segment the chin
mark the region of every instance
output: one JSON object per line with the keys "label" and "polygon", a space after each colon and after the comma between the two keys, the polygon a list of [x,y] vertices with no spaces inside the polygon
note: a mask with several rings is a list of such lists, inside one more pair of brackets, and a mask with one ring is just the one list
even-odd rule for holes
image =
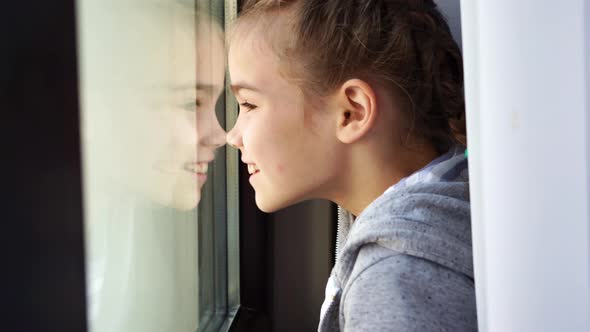
{"label": "chin", "polygon": [[170,200],[167,206],[174,209],[182,211],[188,211],[196,208],[201,198],[201,190],[200,186],[195,185],[194,182],[182,181],[177,181],[174,187],[170,189],[171,193]]}
{"label": "chin", "polygon": [[272,198],[270,199],[261,197],[256,193],[255,199],[258,209],[266,213],[272,213],[282,209],[286,208],[295,204],[300,201],[282,200],[277,200],[277,197]]}
{"label": "chin", "polygon": [[196,193],[193,191],[190,193],[184,193],[184,195],[179,195],[172,200],[170,207],[183,211],[188,211],[193,209],[197,207],[201,197],[199,188]]}
{"label": "chin", "polygon": [[256,195],[255,198],[256,204],[259,210],[260,210],[266,213],[272,213],[282,208],[282,206],[278,206],[278,205],[268,201],[269,200],[260,199],[258,195]]}
{"label": "chin", "polygon": [[174,202],[169,206],[172,208],[182,211],[188,211],[192,210],[198,206],[199,200],[193,201],[195,200],[191,201],[182,201]]}
{"label": "chin", "polygon": [[155,203],[161,206],[181,211],[188,211],[196,208],[200,200],[201,196],[198,191],[195,195],[194,191],[192,192],[184,192],[158,196],[153,195],[150,199]]}

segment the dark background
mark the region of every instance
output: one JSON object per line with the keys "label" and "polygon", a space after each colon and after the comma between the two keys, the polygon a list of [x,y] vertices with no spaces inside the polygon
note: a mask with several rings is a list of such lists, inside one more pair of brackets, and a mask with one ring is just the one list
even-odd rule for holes
{"label": "dark background", "polygon": [[80,160],[75,22],[74,0],[52,1],[4,1],[0,13],[0,97],[3,177],[2,186],[2,259],[1,263],[3,315],[1,331],[86,331],[81,171]]}

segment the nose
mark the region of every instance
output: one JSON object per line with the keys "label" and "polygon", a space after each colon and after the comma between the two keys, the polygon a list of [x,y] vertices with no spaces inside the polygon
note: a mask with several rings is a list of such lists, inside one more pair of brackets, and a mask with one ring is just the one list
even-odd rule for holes
{"label": "nose", "polygon": [[237,124],[227,133],[226,138],[227,144],[231,145],[233,147],[238,148],[238,149],[243,147],[242,135],[239,129]]}
{"label": "nose", "polygon": [[215,149],[219,148],[225,144],[225,132],[219,123],[217,116],[214,109],[210,110],[205,110],[197,111],[196,126],[197,137],[197,141],[199,145]]}
{"label": "nose", "polygon": [[207,128],[202,131],[204,135],[201,140],[203,145],[211,147],[215,149],[223,146],[226,142],[225,138],[226,134],[219,122],[214,112],[210,112],[213,114],[213,119],[210,120],[203,123]]}
{"label": "nose", "polygon": [[221,147],[221,146],[225,145],[226,141],[225,139],[226,133],[223,129],[219,123],[217,119],[214,122],[214,133],[211,135],[213,136],[212,141],[214,147],[217,148]]}

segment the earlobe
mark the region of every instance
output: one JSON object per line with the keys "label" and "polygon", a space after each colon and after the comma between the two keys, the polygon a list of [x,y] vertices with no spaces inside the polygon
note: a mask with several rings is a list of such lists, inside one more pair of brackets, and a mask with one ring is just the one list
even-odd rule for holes
{"label": "earlobe", "polygon": [[374,124],[377,113],[376,98],[374,91],[369,84],[362,80],[358,79],[352,79],[345,82],[339,90],[336,96],[338,102],[339,108],[337,133],[338,139],[344,143],[352,143],[359,140],[371,130]]}

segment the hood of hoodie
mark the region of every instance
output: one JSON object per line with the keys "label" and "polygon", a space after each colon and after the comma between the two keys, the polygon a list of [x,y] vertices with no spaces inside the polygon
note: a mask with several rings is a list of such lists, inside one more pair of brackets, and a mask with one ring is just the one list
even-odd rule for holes
{"label": "hood of hoodie", "polygon": [[375,243],[400,253],[426,259],[461,273],[473,279],[473,271],[468,174],[467,161],[463,147],[455,147],[420,170],[391,187],[367,207],[356,219],[348,212],[341,208],[339,222],[339,239],[336,265],[333,272],[339,283],[345,284],[350,276],[360,249],[366,244]]}

